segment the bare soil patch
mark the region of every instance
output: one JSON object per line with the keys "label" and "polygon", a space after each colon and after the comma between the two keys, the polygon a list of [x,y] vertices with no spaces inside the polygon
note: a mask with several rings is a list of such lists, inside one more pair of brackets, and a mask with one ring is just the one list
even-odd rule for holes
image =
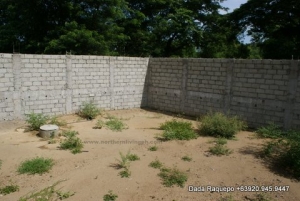
{"label": "bare soil patch", "polygon": [[[218,200],[231,195],[234,200],[250,200],[262,192],[242,192],[236,189],[240,186],[289,186],[288,191],[264,192],[273,200],[284,201],[289,200],[300,201],[300,182],[283,176],[270,169],[265,159],[261,157],[262,146],[265,140],[255,138],[254,132],[239,132],[236,140],[229,140],[227,146],[234,151],[231,155],[218,157],[207,152],[212,145],[210,142],[215,138],[207,137],[200,137],[194,140],[186,141],[172,141],[160,142],[154,137],[162,132],[159,128],[160,124],[175,117],[170,115],[139,109],[131,110],[109,111],[105,113],[124,119],[123,122],[127,124],[128,129],[118,132],[114,132],[104,127],[100,129],[93,129],[97,121],[101,116],[92,121],[81,120],[75,115],[69,115],[61,117],[69,123],[68,127],[79,132],[78,137],[85,143],[82,153],[73,155],[70,151],[58,149],[59,144],[50,144],[46,141],[36,136],[37,132],[23,132],[24,121],[0,122],[0,159],[2,163],[0,171],[0,188],[14,183],[20,187],[19,191],[5,196],[1,196],[0,200],[8,201],[15,200],[29,193],[39,191],[61,180],[66,180],[58,184],[59,190],[76,192],[69,200],[102,200],[103,196],[111,190],[118,195],[117,200],[131,201],[152,200]],[[188,179],[184,187],[165,187],[158,176],[159,170],[148,166],[156,158],[168,167],[175,167],[187,173]],[[38,156],[54,159],[55,164],[48,174],[37,175],[20,175],[17,171],[18,167],[22,161],[33,158]],[[120,171],[113,167],[120,157],[119,152],[126,154],[129,149],[131,153],[139,155],[140,160],[132,162],[130,168],[131,174],[130,178],[122,178],[118,175]],[[188,185],[200,187],[217,186],[234,187],[235,191],[230,193],[222,192],[189,192]],[[191,162],[181,160],[185,155],[192,158]],[[149,151],[148,148],[157,145],[157,151]],[[187,120],[196,125],[197,121]]]}

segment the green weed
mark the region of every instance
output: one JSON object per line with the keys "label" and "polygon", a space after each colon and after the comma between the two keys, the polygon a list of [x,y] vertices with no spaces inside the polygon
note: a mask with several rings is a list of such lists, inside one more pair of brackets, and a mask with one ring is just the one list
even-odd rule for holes
{"label": "green weed", "polygon": [[192,158],[188,156],[183,156],[181,159],[184,161],[188,161],[188,162],[192,161]]}
{"label": "green weed", "polygon": [[173,119],[173,120],[165,122],[166,123],[161,124],[160,129],[164,130],[162,134],[162,138],[166,140],[188,140],[197,138],[197,134],[195,132],[192,127],[192,124],[189,122],[180,121]]}
{"label": "green weed", "polygon": [[[264,152],[265,156],[269,158],[271,162],[274,166],[279,167],[284,170],[284,172],[289,174],[297,179],[300,179],[300,131],[294,131],[292,130],[288,131],[284,131],[280,130],[278,126],[274,125],[264,127],[264,129],[260,129],[259,135],[264,137],[272,138],[272,141],[268,142],[264,145]],[[260,131],[262,130],[265,132]]]}
{"label": "green weed", "polygon": [[60,127],[66,126],[67,124],[67,122],[63,120],[59,120],[57,116],[52,116],[54,117],[51,117],[48,123],[51,124],[56,125]]}
{"label": "green weed", "polygon": [[18,191],[19,191],[19,186],[17,185],[8,185],[2,188],[0,188],[0,194],[5,195]]}
{"label": "green weed", "polygon": [[81,107],[78,113],[79,116],[86,119],[91,120],[96,118],[101,112],[102,111],[98,108],[97,107],[94,103],[90,102],[84,102]]}
{"label": "green weed", "polygon": [[185,183],[186,182],[188,178],[186,174],[186,173],[180,171],[176,168],[175,167],[171,169],[169,168],[163,168],[159,169],[161,170],[159,174],[157,175],[163,180],[163,184],[168,187],[173,187],[171,186],[176,185],[183,188]]}
{"label": "green weed", "polygon": [[131,154],[127,155],[127,157],[129,161],[133,161],[140,160],[140,157],[135,154]]}
{"label": "green weed", "polygon": [[40,114],[31,113],[26,115],[26,122],[29,126],[29,130],[39,130],[41,126],[46,124],[49,118],[48,117],[48,116],[41,114]]}
{"label": "green weed", "polygon": [[277,125],[273,123],[270,123],[266,126],[260,127],[256,132],[257,135],[262,138],[270,138],[274,139],[279,138],[284,136],[284,132],[281,130],[280,126]]}
{"label": "green weed", "polygon": [[96,124],[96,126],[94,126],[94,129],[100,129],[105,126],[105,123],[101,120],[99,119]]}
{"label": "green weed", "polygon": [[227,139],[225,138],[217,138],[214,142],[219,145],[223,145],[227,144]]}
{"label": "green weed", "polygon": [[118,197],[118,195],[114,194],[113,191],[110,190],[107,195],[106,193],[103,197],[103,200],[106,201],[115,201]]}
{"label": "green weed", "polygon": [[122,152],[119,152],[120,156],[121,159],[117,159],[118,163],[117,165],[118,169],[124,168],[125,169],[118,174],[123,178],[124,177],[129,177],[131,174],[130,170],[129,172],[130,162],[133,161],[140,160],[140,158],[135,154],[131,154],[129,150],[125,156]]}
{"label": "green weed", "polygon": [[149,165],[151,167],[157,169],[159,169],[164,166],[163,165],[157,158],[156,160],[151,162]]}
{"label": "green weed", "polygon": [[60,144],[60,148],[64,150],[72,150],[70,151],[74,154],[81,153],[84,146],[80,138],[76,137],[76,133],[78,132],[68,132],[66,136],[68,137],[63,141]]}
{"label": "green weed", "polygon": [[45,188],[38,192],[34,193],[30,194],[32,195],[27,195],[23,196],[18,200],[20,201],[43,201],[58,200],[53,198],[57,195],[55,189],[55,188],[58,184],[62,182],[63,181],[59,181],[54,184],[46,188]]}
{"label": "green weed", "polygon": [[232,153],[233,152],[224,145],[218,144],[217,143],[214,147],[210,147],[209,150],[209,152],[213,154],[214,155],[220,156],[223,155],[228,155]]}
{"label": "green weed", "polygon": [[126,124],[125,124],[119,119],[115,117],[111,116],[107,118],[109,118],[110,119],[106,122],[105,123],[106,127],[114,131],[122,131],[122,130],[127,128]]}
{"label": "green weed", "polygon": [[48,144],[55,144],[57,141],[55,139],[51,138],[48,142]]}
{"label": "green weed", "polygon": [[130,154],[129,150],[128,152],[125,156],[122,152],[119,152],[121,159],[117,159],[119,168],[122,168],[129,169],[130,163],[130,159],[129,161],[128,155]]}
{"label": "green weed", "polygon": [[205,135],[217,137],[221,137],[229,139],[230,138],[234,138],[238,131],[242,130],[246,128],[246,123],[240,120],[236,117],[229,117],[221,113],[211,113],[203,117],[200,123],[198,125],[198,127],[201,133]]}
{"label": "green weed", "polygon": [[76,194],[74,193],[76,192],[66,192],[56,191],[56,193],[59,199],[62,200],[66,199]]}
{"label": "green weed", "polygon": [[129,169],[126,169],[122,171],[118,174],[122,177],[120,178],[125,178],[123,177],[127,178],[131,175],[131,171],[130,173]]}
{"label": "green weed", "polygon": [[152,146],[147,149],[150,151],[157,151],[158,149],[158,147],[156,146]]}
{"label": "green weed", "polygon": [[47,159],[42,157],[38,157],[36,158],[22,162],[18,169],[18,172],[21,174],[27,173],[28,174],[42,174],[49,171],[52,167],[54,164],[54,163],[53,159]]}

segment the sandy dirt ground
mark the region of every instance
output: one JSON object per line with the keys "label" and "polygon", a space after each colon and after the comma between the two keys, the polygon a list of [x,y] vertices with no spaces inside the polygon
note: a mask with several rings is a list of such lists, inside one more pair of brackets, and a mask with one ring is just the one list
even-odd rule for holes
{"label": "sandy dirt ground", "polygon": [[[83,152],[75,155],[67,150],[59,150],[59,144],[50,144],[46,141],[36,136],[36,132],[23,132],[24,122],[20,121],[0,122],[0,159],[2,163],[0,171],[0,188],[14,183],[20,187],[20,191],[4,196],[0,196],[0,200],[7,201],[18,200],[21,196],[42,190],[58,181],[65,180],[56,187],[64,192],[71,191],[76,194],[66,200],[89,201],[103,200],[103,196],[111,190],[118,195],[117,201],[146,201],[163,200],[172,201],[199,200],[203,201],[218,200],[231,195],[234,200],[250,200],[263,192],[242,192],[237,190],[237,186],[289,186],[288,192],[267,192],[266,194],[274,200],[287,201],[300,201],[300,183],[289,178],[282,176],[269,168],[267,164],[260,154],[264,140],[255,138],[254,132],[241,132],[237,134],[237,140],[228,140],[228,147],[234,151],[231,155],[218,157],[209,154],[208,149],[213,145],[209,142],[214,139],[210,137],[200,137],[194,140],[186,141],[171,141],[163,142],[157,141],[155,137],[163,131],[158,129],[160,124],[175,117],[174,116],[140,109],[109,111],[107,113],[123,119],[129,128],[120,132],[114,132],[106,128],[98,129],[93,129],[97,120],[89,121],[78,121],[77,115],[69,115],[61,117],[67,121],[71,129],[79,132],[79,137],[85,142]],[[183,188],[179,187],[165,187],[158,176],[159,170],[149,167],[149,163],[157,159],[164,163],[166,167],[176,167],[188,174],[188,180]],[[27,159],[31,159],[38,156],[54,159],[55,163],[50,172],[40,175],[34,175],[18,174],[17,169],[21,162]],[[130,168],[131,174],[130,178],[122,178],[117,174],[121,171],[113,167],[120,157],[119,152],[127,153],[129,149],[131,153],[139,155],[140,160],[132,162]],[[234,191],[230,193],[222,192],[213,192],[207,191],[207,186],[221,187],[233,187]],[[206,192],[189,192],[189,186],[203,187]],[[181,158],[186,155],[192,157],[192,162],[185,162]],[[148,151],[149,146],[158,146],[158,151]],[[196,126],[197,121],[187,120],[192,122]],[[117,144],[121,141],[127,141],[121,144]],[[99,115],[98,119],[104,118]]]}

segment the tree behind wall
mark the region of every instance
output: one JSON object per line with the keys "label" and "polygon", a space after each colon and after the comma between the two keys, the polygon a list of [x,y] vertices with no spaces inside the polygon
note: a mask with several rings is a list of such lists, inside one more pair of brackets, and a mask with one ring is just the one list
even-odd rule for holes
{"label": "tree behind wall", "polygon": [[243,31],[247,26],[249,29],[249,34],[253,37],[253,41],[262,49],[263,58],[274,59],[291,59],[292,57],[297,58],[300,56],[300,0],[250,0],[249,1],[236,10],[230,15],[232,22],[238,26]]}

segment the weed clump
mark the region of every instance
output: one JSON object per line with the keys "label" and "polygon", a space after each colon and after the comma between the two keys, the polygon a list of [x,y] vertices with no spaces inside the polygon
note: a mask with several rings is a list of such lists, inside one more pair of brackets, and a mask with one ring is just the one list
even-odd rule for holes
{"label": "weed clump", "polygon": [[125,156],[122,152],[119,152],[121,159],[117,159],[118,163],[118,168],[120,169],[122,168],[125,169],[118,174],[123,178],[126,177],[126,178],[130,176],[131,174],[130,170],[129,172],[130,162],[133,161],[140,160],[140,158],[135,154],[131,154],[129,150]]}
{"label": "weed clump", "polygon": [[246,123],[242,121],[237,117],[229,117],[221,113],[211,113],[203,117],[198,127],[201,133],[210,136],[228,138],[226,139],[234,138],[237,132],[242,130],[246,128],[247,127]]}
{"label": "weed clump", "polygon": [[95,119],[101,112],[101,111],[94,103],[90,102],[84,102],[81,107],[78,113],[78,115],[82,117],[83,118],[90,120]]}
{"label": "weed clump", "polygon": [[28,174],[42,174],[49,171],[52,167],[54,164],[54,163],[53,159],[47,159],[42,157],[38,157],[36,158],[31,160],[27,160],[21,163],[21,164],[18,169],[18,172],[21,174],[27,173]]}
{"label": "weed clump", "polygon": [[231,151],[228,147],[227,149],[226,143],[227,145],[227,140],[224,138],[218,138],[214,141],[215,145],[215,146],[209,148],[209,152],[214,155],[220,156],[224,155],[228,155],[232,153],[232,149]]}
{"label": "weed clump", "polygon": [[18,191],[19,191],[19,186],[17,185],[8,185],[2,188],[0,188],[0,194],[5,195]]}
{"label": "weed clump", "polygon": [[149,165],[151,167],[156,169],[160,169],[163,165],[157,158],[156,160],[151,162]]}
{"label": "weed clump", "polygon": [[163,180],[163,184],[167,187],[171,187],[174,185],[176,185],[183,188],[185,183],[186,182],[188,178],[186,174],[186,173],[179,171],[177,168],[173,167],[175,168],[161,168],[161,170],[159,174],[157,175]]}
{"label": "weed clump", "polygon": [[192,158],[188,156],[183,156],[181,159],[184,161],[188,161],[188,162],[192,161]]}
{"label": "weed clump", "polygon": [[78,136],[78,132],[74,131],[65,131],[62,135],[66,137],[66,139],[60,143],[60,148],[64,150],[72,150],[70,151],[74,154],[81,153],[84,146],[80,138],[76,137],[77,134]]}
{"label": "weed clump", "polygon": [[48,123],[51,124],[56,125],[60,127],[68,125],[67,124],[67,122],[63,120],[59,120],[57,116],[52,116],[54,117],[51,117]]}
{"label": "weed clump", "polygon": [[110,190],[107,195],[106,193],[103,197],[103,201],[115,201],[118,197],[118,195],[114,194],[113,191]]}
{"label": "weed clump", "polygon": [[122,130],[127,128],[126,124],[125,124],[119,119],[113,116],[108,117],[109,119],[105,124],[107,127],[108,128],[114,131],[122,131]]}
{"label": "weed clump", "polygon": [[267,138],[276,139],[282,137],[284,137],[285,134],[284,133],[280,127],[280,126],[277,125],[273,123],[269,123],[267,126],[260,127],[256,132],[257,135],[262,138]]}
{"label": "weed clump", "polygon": [[26,115],[26,122],[29,126],[29,130],[39,130],[41,126],[46,124],[49,118],[48,116],[41,114],[37,114],[32,112],[32,113]]}
{"label": "weed clump", "polygon": [[96,129],[101,129],[102,127],[106,127],[111,130],[114,131],[121,131],[125,129],[127,129],[127,127],[125,123],[124,124],[122,120],[118,118],[113,116],[110,116],[106,118],[108,118],[108,121],[105,122],[101,120],[98,120],[96,124],[93,128]]}
{"label": "weed clump", "polygon": [[150,151],[157,151],[158,149],[158,147],[156,146],[152,146],[147,149]]}
{"label": "weed clump", "polygon": [[188,140],[197,138],[197,135],[195,131],[193,130],[192,125],[190,122],[179,121],[174,119],[173,120],[163,123],[160,127],[160,129],[164,130],[162,135],[163,139],[168,140]]}
{"label": "weed clump", "polygon": [[58,184],[62,182],[63,181],[58,181],[58,182],[35,193],[33,193],[29,195],[22,196],[19,200],[20,201],[43,201],[58,200],[58,199],[62,200],[74,195],[76,193],[73,193],[69,192],[65,193],[58,191],[56,191],[55,188]]}
{"label": "weed clump", "polygon": [[279,128],[279,126],[273,124],[263,127],[259,128],[256,132],[260,137],[271,138],[272,140],[268,142],[264,145],[264,155],[270,159],[274,166],[279,167],[283,169],[288,173],[294,177],[299,180],[300,178],[300,131],[288,130],[290,131],[284,131]]}

